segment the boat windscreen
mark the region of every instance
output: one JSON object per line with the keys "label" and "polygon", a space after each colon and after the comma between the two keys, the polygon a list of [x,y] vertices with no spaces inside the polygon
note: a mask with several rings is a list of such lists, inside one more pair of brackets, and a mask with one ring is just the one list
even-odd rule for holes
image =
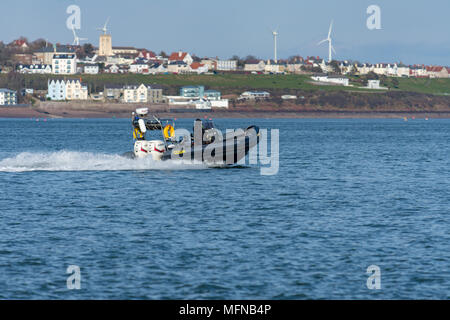
{"label": "boat windscreen", "polygon": [[214,124],[213,121],[209,120],[204,120],[202,124],[203,128],[203,129],[208,130],[208,129],[212,129],[214,128]]}

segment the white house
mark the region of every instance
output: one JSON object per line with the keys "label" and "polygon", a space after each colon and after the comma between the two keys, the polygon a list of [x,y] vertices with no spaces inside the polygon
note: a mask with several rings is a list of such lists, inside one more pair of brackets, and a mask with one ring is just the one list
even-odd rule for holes
{"label": "white house", "polygon": [[53,79],[48,81],[48,89],[47,98],[51,100],[57,101],[66,100],[88,100],[88,87],[78,79],[61,80],[57,79]]}
{"label": "white house", "polygon": [[368,80],[368,83],[367,88],[372,89],[378,89],[382,88],[380,86],[380,80]]}
{"label": "white house", "polygon": [[207,59],[202,59],[200,63],[205,65],[207,66],[209,70],[217,70],[217,60],[215,59],[205,58]]}
{"label": "white house", "polygon": [[118,65],[116,64],[110,64],[106,66],[104,70],[105,73],[110,73],[115,74],[119,73],[119,69],[120,69]]}
{"label": "white house", "polygon": [[243,93],[242,93],[240,97],[238,98],[241,100],[255,100],[266,99],[270,98],[270,93],[263,91],[247,91]]}
{"label": "white house", "polygon": [[188,67],[190,67],[190,71],[195,73],[200,74],[208,72],[208,70],[209,70],[207,65],[199,63],[200,62],[194,62]]}
{"label": "white house", "polygon": [[169,56],[168,60],[169,64],[173,62],[182,61],[188,65],[192,64],[193,60],[193,59],[189,53],[180,51],[178,52],[174,52]]}
{"label": "white house", "polygon": [[16,91],[11,90],[3,88],[1,88],[0,91],[0,106],[9,105],[16,105],[17,103],[17,95]]}
{"label": "white house", "polygon": [[335,85],[349,86],[349,79],[341,76],[337,76],[319,75],[315,75],[311,77],[314,81],[326,83],[337,84]]}
{"label": "white house", "polygon": [[97,64],[85,64],[83,70],[84,73],[87,74],[98,74],[99,72],[99,65]]}
{"label": "white house", "polygon": [[370,64],[362,64],[357,66],[357,69],[360,75],[365,75],[374,70],[374,65]]}
{"label": "white house", "polygon": [[397,68],[397,76],[400,77],[409,77],[410,75],[410,68],[407,66],[400,64]]}
{"label": "white house", "polygon": [[237,61],[235,60],[217,60],[217,65],[216,69],[219,71],[233,71],[237,70]]}
{"label": "white house", "polygon": [[53,57],[52,62],[52,66],[53,74],[75,74],[77,70],[76,54],[54,54]]}
{"label": "white house", "polygon": [[250,61],[244,64],[244,71],[255,72],[263,72],[265,69],[265,63],[262,59],[261,61],[253,60],[255,61]]}
{"label": "white house", "polygon": [[128,103],[146,103],[148,100],[148,88],[143,84],[139,85],[128,85],[124,86],[123,91],[123,99],[122,97],[123,102]]}
{"label": "white house", "polygon": [[148,64],[142,61],[136,61],[130,65],[130,73],[140,74],[148,72],[149,68]]}
{"label": "white house", "polygon": [[168,71],[168,69],[162,64],[157,63],[152,65],[151,65],[148,71],[149,74],[160,74],[167,73]]}
{"label": "white house", "polygon": [[51,65],[39,64],[34,64],[30,65],[19,65],[18,68],[19,73],[28,74],[51,74],[52,72],[52,67]]}
{"label": "white house", "polygon": [[427,77],[428,75],[426,67],[422,65],[415,65],[410,67],[410,76],[415,77]]}
{"label": "white house", "polygon": [[182,73],[188,73],[192,70],[189,65],[182,61],[176,61],[168,64],[167,68],[169,73],[177,73],[175,74]]}
{"label": "white house", "polygon": [[286,69],[287,72],[297,74],[303,73],[302,67],[306,66],[305,65],[304,63],[294,63],[290,64],[287,64]]}

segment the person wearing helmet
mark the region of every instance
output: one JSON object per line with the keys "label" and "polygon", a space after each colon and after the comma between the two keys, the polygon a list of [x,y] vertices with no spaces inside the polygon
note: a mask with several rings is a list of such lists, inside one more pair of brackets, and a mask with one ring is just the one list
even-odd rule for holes
{"label": "person wearing helmet", "polygon": [[134,129],[133,132],[133,138],[136,140],[145,140],[145,134],[147,130],[146,126],[145,119],[148,114],[148,108],[138,108],[134,114],[133,112],[133,118],[132,120]]}

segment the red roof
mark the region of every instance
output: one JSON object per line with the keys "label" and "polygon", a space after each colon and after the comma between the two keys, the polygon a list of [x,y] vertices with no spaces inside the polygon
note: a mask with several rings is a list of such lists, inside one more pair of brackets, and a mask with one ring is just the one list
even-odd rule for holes
{"label": "red roof", "polygon": [[170,55],[169,60],[170,61],[183,61],[187,54],[186,52],[174,52]]}
{"label": "red roof", "polygon": [[193,70],[200,68],[198,67],[202,67],[205,65],[198,62],[194,62],[190,65],[191,69],[195,69]]}
{"label": "red roof", "polygon": [[150,50],[143,49],[140,53],[139,56],[140,56],[147,59],[154,58],[156,58],[156,54],[152,51],[148,51]]}
{"label": "red roof", "polygon": [[17,40],[13,41],[13,45],[16,46],[21,47],[25,45],[26,47],[27,45],[26,40],[18,39],[20,40]]}
{"label": "red roof", "polygon": [[441,72],[443,69],[443,67],[439,66],[427,66],[426,68],[427,72]]}

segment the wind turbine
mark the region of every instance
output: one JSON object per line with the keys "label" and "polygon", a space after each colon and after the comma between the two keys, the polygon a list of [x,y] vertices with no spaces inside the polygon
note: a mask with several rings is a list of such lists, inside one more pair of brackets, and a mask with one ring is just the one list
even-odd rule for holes
{"label": "wind turbine", "polygon": [[332,52],[334,52],[336,54],[334,47],[332,45],[332,41],[331,36],[333,24],[333,20],[332,19],[330,26],[328,36],[327,38],[319,42],[318,45],[320,45],[325,42],[328,41],[329,49],[329,63],[331,63],[332,59]]}
{"label": "wind turbine", "polygon": [[102,28],[97,28],[97,30],[101,31],[106,35],[107,33],[107,29],[108,31],[107,26],[109,22],[110,18],[111,17],[108,17],[105,24]]}
{"label": "wind turbine", "polygon": [[80,46],[80,41],[85,41],[89,39],[85,38],[82,38],[78,37],[75,31],[74,27],[72,27],[72,29],[74,37],[73,45]]}
{"label": "wind turbine", "polygon": [[274,62],[277,63],[277,40],[278,32],[276,31],[272,31],[272,34],[274,38]]}

